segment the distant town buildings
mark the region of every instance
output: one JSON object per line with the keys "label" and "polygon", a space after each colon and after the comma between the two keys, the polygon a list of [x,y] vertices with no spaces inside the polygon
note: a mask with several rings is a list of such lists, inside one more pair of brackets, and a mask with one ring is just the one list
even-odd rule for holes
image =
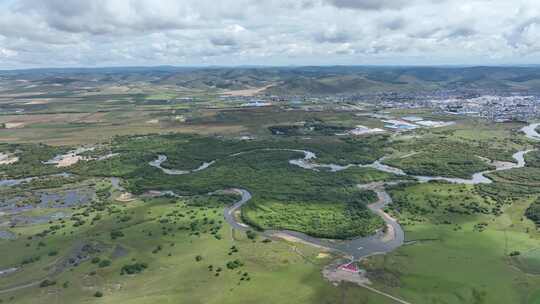
{"label": "distant town buildings", "polygon": [[[417,92],[398,93],[394,92],[389,92],[374,94],[337,94],[333,96],[307,96],[301,95],[283,96],[260,94],[256,96],[221,96],[220,99],[227,102],[234,103],[242,107],[282,106],[286,109],[302,109],[308,111],[320,111],[326,108],[341,111],[359,111],[366,105],[374,106],[382,111],[386,109],[408,109],[431,108],[438,112],[446,114],[473,116],[500,122],[504,121],[525,120],[540,116],[540,97],[531,95],[500,95],[496,92],[487,91],[473,92],[464,92],[456,91],[438,91],[433,93]],[[414,116],[409,116],[402,119],[404,123],[387,123],[387,128],[404,129],[412,129],[419,126],[428,127],[434,127],[443,126],[436,122],[425,121]],[[392,120],[388,117],[381,115],[380,119]]]}
{"label": "distant town buildings", "polygon": [[433,100],[433,106],[446,113],[480,117],[499,122],[517,120],[526,120],[539,115],[539,98],[532,96],[494,96],[488,95],[473,98],[461,99]]}

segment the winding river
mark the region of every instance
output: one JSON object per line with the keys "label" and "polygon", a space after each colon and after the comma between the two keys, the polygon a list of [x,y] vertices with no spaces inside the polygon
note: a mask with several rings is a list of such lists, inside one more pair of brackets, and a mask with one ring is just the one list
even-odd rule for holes
{"label": "winding river", "polygon": [[[368,209],[382,217],[387,227],[378,231],[374,235],[347,240],[332,240],[313,237],[300,232],[285,230],[266,230],[261,233],[272,238],[276,236],[288,239],[293,239],[316,246],[343,253],[354,259],[362,258],[370,255],[387,253],[403,245],[405,239],[403,230],[398,221],[383,211],[386,206],[392,203],[392,199],[385,189],[386,186],[399,183],[399,181],[386,183],[381,182],[359,185],[358,188],[374,191],[379,199],[375,203],[368,205]],[[337,172],[353,167],[371,168],[400,176],[414,177],[418,182],[443,181],[459,184],[467,184],[472,185],[493,182],[484,175],[492,172],[525,167],[525,162],[524,156],[532,150],[517,151],[513,156],[514,162],[494,162],[495,169],[474,173],[470,179],[444,177],[440,176],[418,176],[410,175],[398,168],[392,167],[383,163],[384,157],[368,165],[350,164],[346,165],[328,164],[321,164],[314,162],[317,158],[316,154],[310,151],[294,149],[267,148],[237,153],[228,156],[233,157],[258,151],[286,151],[304,153],[304,158],[289,160],[290,164],[304,169],[318,171],[322,169]],[[224,208],[224,218],[233,228],[244,231],[251,229],[251,227],[237,220],[236,212],[253,197],[246,189],[231,189],[242,196],[234,205]],[[198,168],[191,170],[176,170],[164,168],[160,165],[168,159],[165,155],[158,155],[157,159],[148,164],[159,169],[166,174],[175,175],[188,174],[203,170],[215,163],[215,161],[205,162]],[[540,140],[540,135],[535,130],[540,124],[536,123],[527,126],[521,129],[529,139]],[[162,192],[174,195],[172,191]]]}
{"label": "winding river", "polygon": [[535,123],[531,124],[522,128],[521,131],[524,132],[527,137],[534,140],[540,140],[540,135],[536,130],[540,125],[540,123]]}
{"label": "winding river", "polygon": [[512,156],[516,162],[498,162],[494,163],[496,169],[474,173],[471,179],[454,178],[439,176],[427,176],[409,175],[401,169],[384,164],[383,162],[386,157],[384,157],[370,164],[365,165],[353,164],[342,165],[330,164],[319,164],[314,162],[316,156],[313,152],[304,150],[291,150],[289,151],[303,152],[305,155],[303,159],[290,160],[289,163],[306,169],[318,171],[319,168],[324,168],[328,169],[332,172],[342,171],[352,167],[371,168],[381,171],[397,175],[413,177],[420,182],[427,182],[436,180],[462,184],[474,184],[489,183],[493,182],[484,175],[496,171],[525,167],[524,155],[532,151],[532,150],[519,151],[513,154]]}
{"label": "winding river", "polygon": [[165,174],[174,175],[183,175],[192,173],[206,169],[212,165],[215,161],[207,162],[203,162],[198,168],[191,170],[182,170],[168,169],[161,166],[166,160],[167,162],[167,156],[159,154],[157,159],[150,162],[149,161],[149,165],[159,169],[163,171]]}

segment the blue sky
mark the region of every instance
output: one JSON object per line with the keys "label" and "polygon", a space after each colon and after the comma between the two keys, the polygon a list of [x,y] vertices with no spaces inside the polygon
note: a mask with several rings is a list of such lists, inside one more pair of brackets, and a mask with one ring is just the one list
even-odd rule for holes
{"label": "blue sky", "polygon": [[158,0],[0,0],[0,68],[99,66],[166,65],[303,65],[364,64],[419,65],[462,64],[468,65],[531,64],[540,63],[540,2],[531,0],[268,0]]}

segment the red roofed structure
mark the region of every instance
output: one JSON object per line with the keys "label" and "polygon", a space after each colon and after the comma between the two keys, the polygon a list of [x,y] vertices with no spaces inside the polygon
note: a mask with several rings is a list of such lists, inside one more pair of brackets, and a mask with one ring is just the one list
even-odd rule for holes
{"label": "red roofed structure", "polygon": [[343,264],[338,267],[339,269],[355,273],[357,273],[360,271],[358,266],[356,262],[352,261],[353,262],[348,262],[350,263]]}

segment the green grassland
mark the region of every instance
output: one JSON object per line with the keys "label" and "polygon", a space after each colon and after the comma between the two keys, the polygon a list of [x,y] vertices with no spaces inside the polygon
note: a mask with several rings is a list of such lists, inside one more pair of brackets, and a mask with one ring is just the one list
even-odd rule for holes
{"label": "green grassland", "polygon": [[[191,198],[175,200],[164,198],[126,203],[112,203],[79,210],[79,220],[60,220],[51,224],[27,227],[18,227],[13,229],[20,237],[14,241],[0,241],[2,266],[18,265],[25,260],[34,259],[21,270],[8,278],[0,278],[0,288],[15,286],[37,280],[42,283],[47,275],[51,286],[33,287],[0,295],[3,301],[21,303],[72,303],[76,302],[97,303],[147,303],[151,302],[174,303],[325,303],[334,302],[338,299],[345,303],[392,303],[381,297],[348,285],[334,287],[323,280],[320,274],[321,268],[328,262],[328,258],[317,258],[318,250],[307,246],[275,241],[266,242],[261,236],[251,240],[243,233],[233,231],[223,222],[222,213],[223,206],[212,202],[211,207],[200,206],[201,200],[193,206]],[[89,258],[76,265],[67,266],[64,271],[56,273],[51,269],[83,245],[91,245],[92,250],[85,251]],[[140,273],[122,274],[122,269],[138,263],[147,265]],[[111,231],[121,231],[121,236],[111,239]],[[35,236],[44,230],[51,231],[41,237]],[[74,226],[81,219],[86,223]],[[98,291],[103,297],[95,297]]]}
{"label": "green grassland", "polygon": [[[536,303],[540,301],[539,290],[540,277],[533,275],[538,269],[539,258],[538,253],[540,235],[536,230],[533,223],[523,218],[525,210],[532,200],[524,197],[502,207],[502,212],[494,214],[488,210],[497,203],[480,194],[474,187],[441,183],[427,183],[395,188],[391,193],[398,204],[390,210],[405,225],[406,237],[411,243],[388,255],[371,258],[367,263],[369,275],[379,288],[398,295],[414,303]],[[410,204],[405,205],[401,203],[405,197]],[[512,251],[521,253],[513,256]],[[482,207],[488,207],[485,213]]]}
{"label": "green grassland", "polygon": [[514,267],[513,258],[508,256],[510,250],[526,251],[537,248],[538,240],[532,240],[525,232],[515,232],[489,227],[482,232],[475,231],[473,223],[462,226],[463,230],[455,231],[450,227],[444,226],[418,225],[407,229],[407,239],[427,239],[404,247],[395,252],[383,257],[378,257],[371,260],[373,277],[380,287],[399,295],[415,303],[537,303],[540,279]]}

